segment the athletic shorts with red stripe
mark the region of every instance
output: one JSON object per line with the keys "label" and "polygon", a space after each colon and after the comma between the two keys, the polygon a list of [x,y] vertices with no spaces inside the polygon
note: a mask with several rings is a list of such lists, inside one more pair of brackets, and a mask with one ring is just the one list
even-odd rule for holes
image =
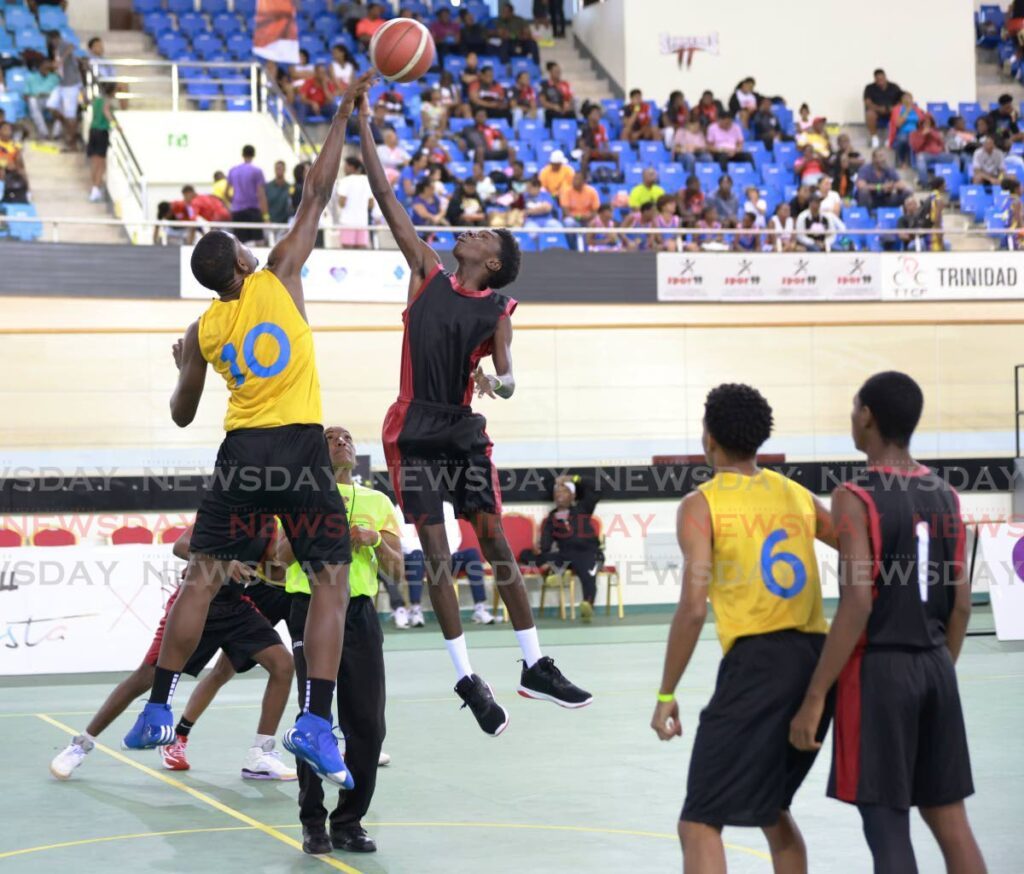
{"label": "athletic shorts with red stripe", "polygon": [[[207,665],[219,649],[224,651],[236,672],[241,673],[249,670],[256,664],[254,656],[268,647],[282,644],[281,638],[252,602],[233,587],[224,585],[211,602],[199,644],[181,672],[195,677]],[[143,661],[145,665],[155,666],[158,660],[168,615],[177,597],[177,590],[169,600],[150,647]]]}
{"label": "athletic shorts with red stripe", "polygon": [[467,518],[476,512],[501,513],[501,496],[496,469],[491,459],[492,444],[486,433],[486,419],[466,406],[451,406],[401,398],[393,404],[386,415],[383,428],[383,443],[391,481],[406,522],[421,524],[440,524],[444,522],[443,503],[446,499],[452,502],[457,516]]}
{"label": "athletic shorts with red stripe", "polygon": [[837,682],[832,766],[827,795],[849,803],[877,805],[899,809],[942,806],[962,800],[974,793],[966,733],[953,662],[946,646],[930,649],[858,648]]}

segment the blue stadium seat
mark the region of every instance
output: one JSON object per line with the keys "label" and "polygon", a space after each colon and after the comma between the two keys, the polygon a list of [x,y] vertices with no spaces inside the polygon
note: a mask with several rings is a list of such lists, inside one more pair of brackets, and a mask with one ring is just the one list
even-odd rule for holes
{"label": "blue stadium seat", "polygon": [[46,41],[41,32],[33,26],[31,27],[24,27],[17,30],[14,35],[16,48],[20,52],[31,49],[44,54],[47,50]]}
{"label": "blue stadium seat", "polygon": [[659,178],[659,184],[664,188],[667,193],[673,193],[684,187],[686,175],[681,164],[676,163],[663,163],[658,166]]}
{"label": "blue stadium seat", "polygon": [[228,12],[222,12],[213,16],[211,22],[211,30],[225,39],[237,33],[241,33],[244,29],[241,21],[235,14]]}
{"label": "blue stadium seat", "polygon": [[700,181],[701,187],[705,194],[709,194],[717,188],[719,180],[722,174],[720,166],[714,162],[703,162],[695,165],[695,174]]}
{"label": "blue stadium seat", "polygon": [[763,143],[759,140],[747,140],[743,145],[744,150],[750,154],[754,161],[755,167],[760,171],[762,167],[769,163],[772,157]]}
{"label": "blue stadium seat", "polygon": [[534,252],[538,251],[538,243],[536,234],[517,234],[516,237],[519,243],[520,251],[523,252]]}
{"label": "blue stadium seat", "polygon": [[451,251],[455,245],[455,238],[453,233],[449,232],[440,232],[435,235],[432,246],[436,251]]}
{"label": "blue stadium seat", "polygon": [[638,155],[641,162],[648,164],[659,164],[671,161],[671,155],[665,147],[663,143],[655,141],[643,141],[638,144]]}
{"label": "blue stadium seat", "polygon": [[250,19],[255,15],[256,5],[256,0],[234,0],[233,7],[236,13]]}
{"label": "blue stadium seat", "polygon": [[617,98],[604,98],[600,102],[605,111],[606,116],[621,114],[624,104],[624,100]]}
{"label": "blue stadium seat", "polygon": [[964,118],[968,129],[973,129],[977,120],[984,112],[978,102],[960,102],[958,105],[958,114]]}
{"label": "blue stadium seat", "polygon": [[636,160],[636,152],[632,145],[626,140],[612,140],[609,144],[609,150],[614,154],[618,155],[620,164],[623,168],[629,163]]}
{"label": "blue stadium seat", "polygon": [[174,23],[172,17],[167,13],[162,10],[157,10],[145,15],[143,19],[143,30],[155,39],[164,33],[174,31]]}
{"label": "blue stadium seat", "polygon": [[727,171],[732,180],[734,190],[741,201],[743,201],[742,190],[749,186],[758,186],[760,181],[758,172],[753,165],[745,162],[730,162],[727,166]]}
{"label": "blue stadium seat", "polygon": [[4,111],[7,120],[13,122],[18,121],[25,117],[26,111],[24,100],[21,94],[14,93],[0,94],[0,108]]}
{"label": "blue stadium seat", "polygon": [[19,94],[23,94],[25,89],[28,70],[23,67],[12,67],[6,70],[6,87],[8,91]]}
{"label": "blue stadium seat", "polygon": [[204,111],[209,109],[214,99],[220,96],[220,87],[216,84],[211,83],[207,84],[188,84],[187,91],[189,97],[194,99],[199,109]]}
{"label": "blue stadium seat", "polygon": [[776,141],[773,148],[775,163],[792,170],[798,155],[799,150],[795,142]]}
{"label": "blue stadium seat", "polygon": [[184,37],[176,31],[168,31],[157,38],[157,47],[160,53],[171,60],[180,60],[188,51],[188,44]]}
{"label": "blue stadium seat", "polygon": [[38,29],[36,20],[26,6],[7,6],[4,10],[4,23],[7,30],[15,34],[19,29],[27,28]]}
{"label": "blue stadium seat", "polygon": [[209,33],[204,33],[197,36],[192,43],[192,47],[198,57],[202,60],[216,60],[218,56],[222,54],[224,50],[223,44],[219,38]]}
{"label": "blue stadium seat", "polygon": [[933,171],[936,176],[944,179],[946,183],[946,190],[948,195],[955,200],[959,199],[962,179],[962,173],[958,164],[952,164],[940,163],[933,166]]}
{"label": "blue stadium seat", "polygon": [[246,97],[232,97],[227,99],[226,104],[227,111],[251,111],[252,107],[251,100]]}
{"label": "blue stadium seat", "polygon": [[452,73],[457,78],[461,72],[466,68],[466,61],[464,57],[452,55],[447,55],[444,60],[443,69]]}
{"label": "blue stadium seat", "polygon": [[248,59],[252,52],[252,39],[249,35],[242,33],[235,33],[228,37],[226,43],[226,47],[230,55],[236,60],[242,61]]}
{"label": "blue stadium seat", "polygon": [[558,142],[559,146],[564,149],[571,149],[575,147],[577,138],[578,128],[578,122],[571,119],[556,119],[552,121],[551,133],[552,139]]}
{"label": "blue stadium seat", "polygon": [[457,134],[474,124],[473,119],[457,118],[453,118],[449,120],[449,129],[452,133]]}
{"label": "blue stadium seat", "polygon": [[0,54],[8,54],[12,55],[16,53],[14,42],[10,35],[7,31],[0,27]]}
{"label": "blue stadium seat", "polygon": [[[986,229],[991,232],[1005,230],[1008,226],[1009,213],[996,211],[995,207],[989,207],[985,213],[984,219]],[[998,240],[1000,248],[1007,248],[1007,235],[1003,233],[990,233],[991,237]]]}
{"label": "blue stadium seat", "polygon": [[877,224],[878,228],[882,230],[890,230],[896,228],[899,219],[902,214],[902,209],[898,207],[879,207],[876,212]]}
{"label": "blue stadium seat", "polygon": [[[798,186],[794,183],[788,183],[783,188],[783,199],[788,202],[793,200],[796,196],[798,191]],[[793,216],[794,220],[797,216]]]}
{"label": "blue stadium seat", "polygon": [[190,12],[179,15],[177,20],[178,30],[185,36],[194,42],[197,36],[209,33],[209,27],[204,17],[195,12]]}
{"label": "blue stadium seat", "polygon": [[[863,207],[854,207],[848,206],[843,208],[842,217],[843,221],[849,230],[869,230],[875,227],[874,223],[871,218],[869,210]],[[877,235],[854,234],[849,236],[857,250],[871,249],[871,237],[877,237]]]}
{"label": "blue stadium seat", "polygon": [[60,30],[64,27],[68,26],[68,21],[65,11],[58,6],[45,5],[38,7],[38,13],[39,27],[43,30]]}
{"label": "blue stadium seat", "polygon": [[[31,241],[41,239],[43,232],[42,222],[12,222],[9,226],[10,236],[15,239],[25,241]],[[7,203],[2,206],[7,216],[13,216],[30,218],[38,215],[36,208],[33,204],[22,204]]]}
{"label": "blue stadium seat", "polygon": [[68,26],[65,26],[59,30],[62,40],[70,43],[75,46],[76,49],[81,49],[81,44],[78,36],[73,29]]}
{"label": "blue stadium seat", "polygon": [[792,171],[784,167],[771,163],[761,166],[761,177],[765,185],[780,192],[783,190],[786,184],[792,181],[793,175]]}
{"label": "blue stadium seat", "polygon": [[211,16],[229,11],[227,0],[200,0],[200,7],[202,12]]}
{"label": "blue stadium seat", "polygon": [[625,186],[630,189],[642,183],[643,167],[638,164],[629,164],[624,167]]}
{"label": "blue stadium seat", "polygon": [[133,5],[134,11],[141,16],[145,16],[163,10],[163,4],[162,0],[134,0]]}
{"label": "blue stadium seat", "polygon": [[341,29],[341,23],[337,16],[329,13],[317,17],[314,22],[314,30],[328,42],[332,41],[334,37],[340,33]]}
{"label": "blue stadium seat", "polygon": [[176,15],[181,15],[195,11],[195,5],[194,0],[167,0],[167,7],[168,11]]}
{"label": "blue stadium seat", "polygon": [[772,111],[778,120],[784,133],[790,136],[795,135],[795,128],[793,112],[790,108],[782,104],[778,103],[773,105]]}
{"label": "blue stadium seat", "polygon": [[517,132],[520,139],[531,143],[538,142],[546,138],[546,131],[542,120],[523,118],[519,123]]}
{"label": "blue stadium seat", "polygon": [[538,243],[538,247],[541,251],[549,249],[565,249],[569,248],[566,238],[564,233],[547,232],[539,234]]}
{"label": "blue stadium seat", "polygon": [[960,190],[960,210],[965,213],[971,214],[975,221],[982,221],[988,208],[994,205],[993,195],[980,185],[963,185]]}
{"label": "blue stadium seat", "polygon": [[943,128],[948,127],[950,118],[953,113],[951,107],[945,102],[928,102],[926,106],[928,112],[933,118],[937,127]]}
{"label": "blue stadium seat", "polygon": [[451,161],[448,166],[449,171],[451,175],[460,180],[469,177],[472,173],[472,166],[469,162]]}
{"label": "blue stadium seat", "polygon": [[327,49],[321,37],[315,34],[302,33],[300,29],[299,43],[300,47],[305,50],[311,55],[314,55],[326,52]]}

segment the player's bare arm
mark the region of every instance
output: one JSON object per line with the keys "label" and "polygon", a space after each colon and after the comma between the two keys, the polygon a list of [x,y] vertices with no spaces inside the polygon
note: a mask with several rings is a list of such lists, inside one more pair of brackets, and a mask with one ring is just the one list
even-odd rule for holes
{"label": "player's bare arm", "polygon": [[372,79],[372,74],[368,72],[358,78],[347,91],[332,122],[320,152],[306,176],[301,199],[292,227],[273,249],[269,255],[267,267],[281,282],[292,297],[301,315],[306,318],[301,277],[301,271],[315,245],[320,219],[332,196],[339,171],[347,124],[357,100],[364,94]]}
{"label": "player's bare arm", "polygon": [[479,367],[472,373],[478,397],[486,396],[507,399],[514,395],[515,383],[511,359],[512,327],[510,318],[504,317],[499,320],[494,334],[492,360],[496,371],[496,375],[488,375]]}
{"label": "player's bare arm", "polygon": [[711,511],[706,499],[701,492],[693,492],[681,502],[677,515],[677,537],[683,556],[683,572],[680,599],[670,627],[658,700],[650,725],[663,741],[682,734],[678,703],[674,698],[675,691],[691,659],[706,619],[708,591],[711,580],[713,547]]}
{"label": "player's bare arm", "polygon": [[815,535],[816,539],[835,549],[838,549],[838,540],[833,521],[831,512],[820,499],[814,496],[813,501],[815,510],[816,524],[816,530]]}
{"label": "player's bare arm", "polygon": [[189,326],[184,337],[175,342],[172,348],[173,357],[179,373],[177,384],[171,395],[170,404],[171,416],[176,425],[183,428],[189,425],[195,418],[204,388],[207,369],[207,363],[201,353],[198,336],[200,322],[196,321]]}
{"label": "player's bare arm", "polygon": [[874,577],[874,557],[869,535],[867,511],[862,501],[848,490],[841,487],[833,493],[832,516],[839,543],[840,600],[817,667],[811,679],[803,704],[791,723],[790,740],[792,745],[801,750],[819,749],[821,745],[816,736],[825,705],[826,697],[853,653],[867,625],[872,610]]}
{"label": "player's bare arm", "polygon": [[368,101],[364,96],[360,104],[360,128],[361,155],[373,195],[398,246],[406,260],[411,271],[408,295],[410,301],[428,275],[440,262],[438,255],[419,237],[408,213],[398,200],[383,168],[373,140],[370,124],[371,114]]}
{"label": "player's bare arm", "polygon": [[[966,635],[971,612],[971,591],[966,562],[961,559],[954,568],[952,583],[954,587],[954,605],[947,622],[946,634],[947,644],[952,658],[955,663],[959,657]],[[963,525],[962,519],[958,522]]]}

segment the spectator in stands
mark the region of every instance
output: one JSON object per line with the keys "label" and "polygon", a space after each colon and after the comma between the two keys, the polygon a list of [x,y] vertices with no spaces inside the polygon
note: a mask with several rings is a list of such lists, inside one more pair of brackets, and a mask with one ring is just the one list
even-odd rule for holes
{"label": "spectator in stands", "polygon": [[497,24],[497,34],[501,41],[499,49],[499,54],[503,63],[507,64],[513,55],[517,56],[526,55],[530,56],[535,64],[540,65],[539,48],[531,32],[529,23],[515,13],[513,4],[507,2],[502,5]]}
{"label": "spectator in stands", "polygon": [[557,217],[556,202],[547,189],[543,187],[540,179],[533,177],[526,181],[526,187],[523,197],[523,205],[526,227],[553,228],[561,228],[561,223]]}
{"label": "spectator in stands", "polygon": [[706,138],[709,151],[725,172],[730,162],[741,162],[754,163],[751,155],[743,150],[744,136],[741,128],[729,115],[723,115],[708,127]]}
{"label": "spectator in stands", "polygon": [[702,127],[706,129],[720,117],[726,114],[721,102],[714,97],[713,92],[709,90],[705,90],[702,94],[699,102],[695,108],[696,116]]}
{"label": "spectator in stands", "polygon": [[536,119],[538,111],[538,101],[537,92],[533,85],[528,71],[522,69],[516,78],[512,90],[512,110],[515,126],[524,118]]}
{"label": "spectator in stands", "polygon": [[654,167],[648,167],[643,170],[642,181],[629,192],[628,203],[630,208],[636,210],[648,203],[655,203],[667,192],[659,185],[658,172]]}
{"label": "spectator in stands", "polygon": [[576,172],[571,185],[563,189],[559,200],[565,226],[573,227],[578,226],[586,227],[596,215],[600,205],[600,197],[596,189],[586,182],[586,178],[583,172]]}
{"label": "spectator in stands", "polygon": [[470,106],[474,116],[480,109],[484,109],[488,118],[504,118],[512,125],[512,116],[509,100],[505,88],[495,81],[493,67],[487,66],[481,69],[480,78],[470,85],[468,93]]}
{"label": "spectator in stands", "polygon": [[699,178],[691,174],[687,179],[684,188],[680,190],[677,196],[682,224],[686,226],[692,226],[700,216],[705,206],[705,196],[701,187]]}
{"label": "spectator in stands", "polygon": [[590,227],[604,229],[608,231],[607,233],[591,235],[586,247],[591,251],[620,251],[626,246],[621,234],[613,233],[612,229],[616,228],[611,204],[603,204],[599,207],[597,215],[590,221]]}
{"label": "spectator in stands", "polygon": [[743,119],[749,119],[754,113],[762,96],[754,90],[756,83],[754,77],[747,77],[739,82],[729,101],[729,113],[734,116],[738,116],[743,112]]}
{"label": "spectator in stands", "polygon": [[995,140],[990,136],[986,136],[982,142],[981,147],[974,152],[972,160],[972,180],[973,184],[998,185],[1003,175],[1005,168],[1005,157],[1002,151],[996,147]]}
{"label": "spectator in stands", "polygon": [[425,153],[428,159],[431,164],[436,164],[446,167],[451,161],[451,155],[449,151],[440,140],[437,134],[430,132],[425,135],[420,145],[419,150]]}
{"label": "spectator in stands", "polygon": [[864,88],[863,99],[865,110],[865,119],[872,149],[877,149],[880,143],[878,133],[879,124],[884,127],[888,125],[893,110],[900,102],[903,90],[896,84],[888,80],[884,70],[879,68],[874,71],[873,81]]}
{"label": "spectator in stands", "polygon": [[358,249],[368,249],[370,244],[370,233],[364,227],[369,224],[369,218],[374,206],[370,184],[362,162],[354,157],[347,157],[343,163],[343,177],[336,182],[335,192],[339,209],[338,223],[342,228],[339,233],[339,244],[341,248]]}
{"label": "spectator in stands", "polygon": [[813,126],[813,120],[809,105],[805,102],[799,106],[795,123],[795,127],[798,139],[802,135],[810,131]]}
{"label": "spectator in stands", "polygon": [[188,210],[183,200],[176,201],[161,201],[158,205],[156,217],[158,221],[175,221],[183,223],[175,226],[154,226],[153,233],[153,245],[170,244],[180,244],[185,242],[186,231],[191,233],[193,229],[187,228],[184,223],[188,221]]}
{"label": "spectator in stands", "polygon": [[474,117],[475,124],[462,132],[466,150],[472,153],[474,160],[479,161],[504,160],[508,155],[508,142],[504,134],[497,128],[488,124],[488,115],[485,109],[481,108],[476,110]]}
{"label": "spectator in stands", "polygon": [[82,83],[81,72],[73,44],[63,39],[60,33],[56,30],[47,32],[47,45],[60,76],[60,85],[51,93],[46,105],[61,122],[65,143],[64,151],[73,152],[78,150],[78,106]]}
{"label": "spectator in stands", "polygon": [[671,149],[675,160],[681,163],[686,173],[692,174],[697,160],[703,161],[711,159],[711,154],[708,150],[707,141],[703,131],[695,115],[691,115],[684,125],[676,129],[671,145]]}
{"label": "spectator in stands", "polygon": [[857,202],[861,206],[873,209],[883,206],[900,206],[909,194],[909,187],[900,179],[899,175],[892,167],[888,166],[885,153],[882,149],[875,149],[872,153],[871,163],[861,168],[857,177]]}
{"label": "spectator in stands", "polygon": [[[256,153],[253,145],[244,145],[242,152],[242,162],[231,169],[228,174],[229,185],[232,190],[231,219],[237,222],[258,223],[265,220],[268,216],[264,173],[253,163]],[[241,242],[260,241],[263,235],[261,230],[252,228],[240,228],[235,230],[238,238]]]}
{"label": "spectator in stands", "polygon": [[331,51],[332,56],[331,69],[331,76],[335,84],[337,93],[343,93],[349,86],[357,71],[354,61],[348,50],[344,45],[339,43],[332,46]]}
{"label": "spectator in stands", "polygon": [[744,193],[746,198],[742,207],[742,215],[751,214],[754,218],[754,227],[761,229],[767,226],[767,203],[765,199],[761,197],[759,189],[753,185],[745,187]]}
{"label": "spectator in stands", "polygon": [[967,129],[965,119],[961,116],[954,116],[950,118],[945,138],[945,150],[957,157],[961,170],[966,171],[970,157],[978,145],[975,133]]}
{"label": "spectator in stands", "polygon": [[446,215],[449,224],[456,226],[487,226],[487,215],[483,201],[477,190],[477,182],[472,178],[467,178],[458,187],[447,208]]}
{"label": "spectator in stands", "polygon": [[774,112],[771,98],[761,97],[758,104],[757,111],[752,115],[749,126],[753,138],[763,143],[768,150],[772,150],[776,140],[789,140],[788,136],[784,134],[781,124]]}
{"label": "spectator in stands", "polygon": [[946,163],[949,157],[945,151],[945,143],[942,133],[936,129],[934,121],[931,116],[926,115],[922,120],[919,128],[910,135],[909,145],[917,167],[919,183],[922,187],[926,185],[936,163]]}
{"label": "spectator in stands", "polygon": [[443,64],[445,57],[458,50],[461,32],[461,26],[460,22],[453,20],[450,8],[444,6],[438,10],[435,20],[430,24],[429,29],[434,40],[439,60]]}
{"label": "spectator in stands", "polygon": [[826,161],[815,151],[814,146],[809,144],[804,147],[801,157],[794,162],[794,171],[800,183],[816,187],[819,179],[825,174]]}
{"label": "spectator in stands", "polygon": [[814,191],[811,185],[807,184],[800,184],[794,196],[789,202],[790,212],[794,219],[807,209]]}
{"label": "spectator in stands", "polygon": [[305,79],[297,92],[298,102],[296,107],[299,111],[300,119],[304,121],[315,116],[324,116],[336,99],[338,94],[338,90],[334,80],[330,77],[325,66],[319,64],[314,67],[313,75]]}
{"label": "spectator in stands", "polygon": [[728,174],[724,174],[720,177],[718,187],[708,200],[708,205],[715,208],[716,215],[724,221],[735,222],[738,216],[740,207],[739,201],[733,189],[733,183],[731,178]]}
{"label": "spectator in stands", "polygon": [[60,84],[60,78],[57,74],[53,62],[46,60],[34,60],[29,64],[25,82],[24,98],[35,129],[35,134],[38,139],[59,138],[61,129],[59,120],[54,122],[52,132],[45,117],[45,110],[49,97]]}
{"label": "spectator in stands", "polygon": [[523,162],[519,160],[515,160],[511,162],[511,172],[508,178],[509,191],[517,195],[521,195],[525,191],[527,179],[525,175],[525,166]]}
{"label": "spectator in stands", "polygon": [[379,3],[370,3],[367,9],[366,17],[359,20],[355,27],[355,37],[362,45],[364,49],[368,48],[369,42],[377,31],[386,23],[382,16],[383,14],[383,6]]}
{"label": "spectator in stands", "polygon": [[476,191],[485,208],[495,200],[497,192],[497,187],[495,182],[485,170],[484,163],[478,159],[473,165],[472,174],[472,178],[476,185]]}
{"label": "spectator in stands", "polygon": [[418,226],[430,226],[447,225],[448,221],[445,214],[447,204],[443,203],[442,199],[434,189],[433,183],[428,179],[423,179],[416,183],[414,197],[412,198],[410,212],[413,223]]}
{"label": "spectator in stands", "polygon": [[404,97],[394,85],[390,84],[379,96],[375,108],[383,106],[385,119],[388,125],[405,125]]}
{"label": "spectator in stands", "polygon": [[487,30],[477,21],[471,10],[465,9],[459,14],[460,22],[460,49],[467,54],[467,60],[469,54],[477,54],[487,52],[489,48]]}
{"label": "spectator in stands", "polygon": [[286,165],[284,161],[276,161],[274,167],[274,176],[266,185],[266,193],[269,217],[270,222],[276,224],[287,224],[293,214],[291,202],[291,186],[286,178]]}
{"label": "spectator in stands", "polygon": [[814,118],[810,128],[797,136],[796,141],[801,148],[811,146],[819,157],[826,160],[831,156],[832,146],[826,128],[826,118],[819,116]]}
{"label": "spectator in stands", "polygon": [[[193,186],[187,185],[182,188],[183,200],[187,219],[194,224],[218,222],[219,223],[231,221],[232,217],[230,213],[219,198],[212,194],[197,194]],[[197,228],[192,226],[187,232],[185,240],[186,244],[191,244],[195,239]]]}
{"label": "spectator in stands", "polygon": [[[654,220],[654,228],[667,230],[680,228],[681,224],[676,197],[669,194],[664,194],[656,201],[656,214]],[[681,237],[670,235],[652,235],[652,248],[656,251],[662,251],[673,252],[680,251]]]}
{"label": "spectator in stands", "polygon": [[226,208],[230,209],[231,201],[229,186],[226,174],[222,171],[218,170],[213,173],[212,193],[220,199],[224,204]]}
{"label": "spectator in stands", "polygon": [[449,119],[453,117],[470,117],[468,105],[463,103],[461,87],[450,71],[444,70],[441,74],[438,89],[441,95],[441,104],[447,112]]}
{"label": "spectator in stands", "polygon": [[686,125],[690,117],[690,109],[682,91],[676,90],[670,94],[667,104],[660,114],[658,124],[665,147],[671,149],[676,133]]}
{"label": "spectator in stands", "polygon": [[608,161],[619,164],[619,155],[610,149],[610,140],[606,127],[601,121],[603,110],[599,104],[590,104],[586,113],[586,121],[579,137],[578,146],[581,152],[581,167],[584,173],[588,173],[591,162],[596,161]]}
{"label": "spectator in stands", "polygon": [[548,16],[551,23],[554,38],[565,38],[566,19],[564,9],[564,0],[547,0],[548,10]]}
{"label": "spectator in stands", "polygon": [[901,94],[900,101],[892,110],[889,126],[889,146],[895,150],[897,166],[909,166],[911,154],[909,141],[911,134],[917,130],[926,114],[914,101],[912,94],[906,91]]}
{"label": "spectator in stands", "polygon": [[[633,210],[623,220],[622,227],[634,229],[654,229],[657,213],[656,200],[652,200]],[[626,235],[627,248],[632,251],[649,251],[653,246],[651,235],[645,233],[641,234]]]}
{"label": "spectator in stands", "polygon": [[840,227],[835,214],[822,211],[821,206],[821,198],[816,194],[811,197],[808,208],[797,217],[796,222],[797,243],[805,250],[811,252],[820,252],[830,250],[835,242],[836,234]]}
{"label": "spectator in stands", "polygon": [[546,66],[548,77],[542,84],[539,93],[539,103],[545,114],[545,124],[549,126],[554,119],[576,119],[575,103],[569,83],[562,79],[560,66],[555,62],[549,62]]}
{"label": "spectator in stands", "polygon": [[107,163],[107,152],[109,148],[110,130],[117,125],[113,112],[113,100],[116,89],[115,83],[103,83],[100,87],[98,96],[93,99],[91,109],[91,120],[86,152],[90,165],[91,187],[89,202],[100,202],[104,197]]}
{"label": "spectator in stands", "polygon": [[111,78],[116,74],[113,65],[105,62],[105,48],[102,38],[94,36],[87,42],[88,59],[94,71],[95,75],[101,79],[106,79]]}
{"label": "spectator in stands", "polygon": [[775,213],[769,221],[768,228],[776,233],[771,236],[768,242],[775,251],[788,252],[796,251],[798,247],[795,235],[795,221],[791,213],[789,204],[784,201],[777,206]]}
{"label": "spectator in stands", "polygon": [[24,175],[25,171],[21,145],[15,142],[13,125],[9,122],[4,121],[0,123],[0,180],[2,180],[5,173],[10,170],[14,170]]}
{"label": "spectator in stands", "polygon": [[762,236],[759,232],[754,213],[744,211],[739,226],[742,232],[734,234],[732,238],[732,250],[739,252],[757,252],[762,250]]}
{"label": "spectator in stands", "polygon": [[299,49],[299,63],[292,66],[289,71],[291,84],[293,93],[297,93],[307,79],[313,76],[315,71],[315,67],[310,61],[309,53],[304,49]]}
{"label": "spectator in stands", "polygon": [[1021,248],[1024,243],[1024,202],[1021,197],[1022,186],[1019,180],[1008,178],[1002,183],[1002,187],[1009,195],[1006,213],[1008,229],[1015,231],[1014,236],[1017,248]]}
{"label": "spectator in stands", "polygon": [[698,232],[693,235],[698,249],[706,251],[728,251],[730,247],[723,234],[714,232],[723,229],[723,224],[720,220],[715,206],[709,201],[705,207],[700,218],[695,225]]}
{"label": "spectator in stands", "polygon": [[995,139],[997,147],[1004,152],[1009,150],[1012,143],[1024,140],[1024,133],[1020,128],[1018,115],[1012,95],[1005,93],[999,97],[997,107],[989,112],[986,117],[989,133]]}
{"label": "spectator in stands", "polygon": [[883,240],[883,248],[895,250],[919,250],[926,247],[927,238],[910,232],[931,227],[927,209],[922,210],[922,206],[917,197],[912,195],[905,200],[902,213],[897,221],[897,233],[894,238]]}
{"label": "spectator in stands", "polygon": [[554,199],[560,197],[563,189],[571,184],[575,174],[573,168],[567,165],[565,153],[560,150],[554,150],[549,157],[549,163],[539,172],[539,182]]}
{"label": "spectator in stands", "polygon": [[852,147],[852,143],[849,134],[841,133],[837,139],[836,147],[829,159],[827,164],[829,172],[834,178],[842,162],[842,158],[846,158],[845,165],[854,176],[864,162],[863,156]]}
{"label": "spectator in stands", "polygon": [[362,0],[350,0],[350,2],[344,2],[336,3],[334,9],[335,13],[342,21],[343,27],[353,36],[355,36],[355,29],[359,21],[366,17],[367,11],[366,7],[362,5]]}
{"label": "spectator in stands", "polygon": [[821,201],[821,207],[822,211],[831,213],[837,216],[841,216],[843,205],[843,200],[841,196],[833,187],[833,182],[832,178],[826,175],[821,177],[818,181],[816,188],[817,194]]}
{"label": "spectator in stands", "polygon": [[644,99],[640,89],[635,88],[630,91],[628,103],[623,107],[623,126],[622,137],[634,145],[640,140],[651,141],[659,139],[658,133],[653,123],[652,111],[650,106]]}
{"label": "spectator in stands", "polygon": [[403,169],[407,166],[411,159],[409,154],[401,145],[394,129],[389,127],[384,130],[384,142],[377,146],[377,152],[388,179],[393,186],[400,176]]}
{"label": "spectator in stands", "polygon": [[421,129],[426,132],[446,132],[448,124],[448,108],[442,103],[442,96],[440,88],[431,88],[425,99],[421,101]]}

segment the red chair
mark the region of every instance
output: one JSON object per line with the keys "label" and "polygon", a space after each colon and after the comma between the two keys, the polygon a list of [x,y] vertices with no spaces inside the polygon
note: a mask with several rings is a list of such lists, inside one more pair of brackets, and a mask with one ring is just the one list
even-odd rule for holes
{"label": "red chair", "polygon": [[39,547],[56,547],[73,546],[77,544],[78,540],[76,535],[70,530],[59,528],[51,528],[49,529],[40,529],[33,533],[31,540],[31,545]]}
{"label": "red chair", "polygon": [[164,544],[173,544],[188,530],[189,526],[185,525],[166,527],[160,531],[158,537],[159,543]]}
{"label": "red chair", "polygon": [[20,547],[24,545],[24,538],[21,533],[13,529],[7,528],[0,528],[0,548],[7,548]]}
{"label": "red chair", "polygon": [[[611,615],[611,589],[614,584],[617,595],[617,615],[620,620],[624,618],[624,609],[623,592],[620,575],[616,565],[612,564],[605,564],[596,574],[598,581],[603,573],[606,577],[606,615]],[[601,520],[594,515],[593,519],[597,534],[601,542],[602,550],[604,545]]]}
{"label": "red chair", "polygon": [[[506,539],[511,551],[517,562],[519,557],[524,550],[533,550],[536,546],[536,534],[534,521],[531,517],[520,514],[510,513],[502,515],[502,526]],[[542,586],[541,596],[543,601],[544,575],[539,572],[537,568],[519,563],[519,570],[525,580],[532,577],[541,580]],[[494,595],[494,610],[497,610],[499,602],[499,592],[495,586]]]}
{"label": "red chair", "polygon": [[111,533],[109,542],[113,545],[138,544],[152,544],[154,541],[154,532],[147,527],[143,526],[122,526]]}

